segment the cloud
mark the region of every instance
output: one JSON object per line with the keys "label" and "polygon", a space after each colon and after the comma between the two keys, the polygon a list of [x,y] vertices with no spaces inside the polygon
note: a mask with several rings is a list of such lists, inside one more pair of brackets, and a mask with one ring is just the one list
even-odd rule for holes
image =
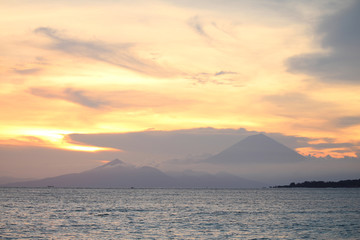
{"label": "cloud", "polygon": [[35,74],[41,71],[41,69],[39,68],[35,68],[19,69],[15,68],[12,70],[16,73],[23,75],[30,75]]}
{"label": "cloud", "polygon": [[[296,118],[300,115],[303,117],[312,117],[316,115],[321,111],[333,107],[327,102],[319,101],[311,98],[311,97],[305,94],[296,92],[289,92],[284,94],[274,95],[266,95],[261,98],[266,102],[271,104],[275,107],[275,111],[281,115],[289,117]],[[319,110],[315,112],[309,110],[309,106],[315,109]]]}
{"label": "cloud", "polygon": [[351,151],[351,148],[355,146],[354,144],[350,143],[321,143],[317,144],[309,144],[312,148],[320,150],[327,149],[344,148],[346,148],[345,152],[346,151]]}
{"label": "cloud", "polygon": [[209,83],[219,85],[229,85],[235,87],[242,87],[243,85],[243,79],[247,79],[246,77],[236,72],[232,71],[225,71],[221,70],[221,71],[213,73],[210,73],[204,72],[192,75],[189,77],[197,83],[200,84],[207,84]]}
{"label": "cloud", "polygon": [[328,52],[324,53],[311,53],[294,56],[288,59],[286,63],[289,71],[295,73],[303,73],[319,77],[321,80],[326,81],[354,83],[360,83],[360,49],[359,45],[360,39],[360,1],[353,1],[351,5],[347,8],[338,12],[334,15],[326,16],[316,28],[316,34],[318,34],[321,39],[321,46]]}
{"label": "cloud", "polygon": [[209,37],[206,32],[205,32],[203,23],[200,20],[199,16],[195,16],[191,18],[188,21],[188,25],[200,35],[204,37]]}
{"label": "cloud", "polygon": [[[85,144],[103,147],[108,147],[121,149],[125,151],[136,152],[142,152],[148,154],[156,154],[175,155],[182,158],[192,156],[206,156],[208,154],[215,154],[234,144],[248,136],[257,134],[262,132],[253,131],[249,131],[243,128],[237,129],[194,128],[196,129],[188,129],[169,131],[163,131],[149,130],[140,132],[120,133],[96,134],[72,134],[68,136],[71,140]],[[265,133],[270,137],[292,149],[315,146],[325,148],[326,144],[314,144],[310,142],[318,139],[314,139],[310,138],[284,135],[280,133]],[[324,143],[329,143],[328,147],[335,147],[336,143],[332,142],[332,139],[320,139]],[[341,143],[337,146],[354,146],[351,144]]]}
{"label": "cloud", "polygon": [[92,99],[84,94],[84,92],[79,90],[74,90],[70,88],[68,88],[64,90],[64,91],[66,98],[67,99],[72,102],[77,103],[84,106],[92,108],[98,108],[106,104],[106,103],[101,100],[96,99]]}
{"label": "cloud", "polygon": [[213,75],[216,76],[224,75],[231,74],[229,75],[234,74],[238,74],[236,72],[228,71],[220,71],[218,72],[217,72]]}
{"label": "cloud", "polygon": [[168,131],[160,131],[152,130],[139,132],[104,134],[73,134],[68,136],[74,141],[100,146],[111,146],[115,148],[119,148],[126,151],[143,152],[153,154],[180,154],[181,157],[184,154],[200,154],[219,151],[245,137],[257,133],[241,129],[225,129],[203,128],[199,128],[195,129],[191,129]]}
{"label": "cloud", "polygon": [[35,33],[44,35],[52,41],[50,48],[67,54],[91,59],[103,62],[144,74],[158,76],[167,76],[172,73],[170,71],[166,70],[149,60],[139,58],[133,51],[134,44],[130,43],[125,43],[116,45],[112,45],[96,41],[86,41],[62,36],[56,29],[45,27],[41,27],[34,30]]}
{"label": "cloud", "polygon": [[[196,129],[189,129],[169,131],[163,131],[149,130],[140,132],[118,133],[94,134],[72,134],[68,136],[69,141],[75,141],[82,144],[102,147],[115,148],[123,150],[122,156],[124,156],[130,160],[138,161],[151,160],[155,162],[167,161],[171,159],[178,159],[177,162],[186,164],[191,162],[195,163],[203,157],[216,154],[238,142],[248,136],[265,132],[249,131],[243,128],[237,129],[194,128]],[[327,152],[341,151],[345,153],[349,153],[358,152],[359,144],[355,143],[338,142],[334,139],[330,138],[311,138],[285,135],[280,133],[264,133],[277,141],[292,149],[311,149],[316,152],[324,150]]]}
{"label": "cloud", "polygon": [[335,122],[336,126],[341,127],[349,127],[357,125],[360,125],[360,116],[349,116],[345,117],[342,117],[335,120]]}
{"label": "cloud", "polygon": [[71,88],[67,88],[61,91],[62,92],[51,91],[47,89],[39,88],[32,88],[28,90],[32,94],[36,96],[47,98],[53,98],[60,99],[81,105],[86,107],[93,108],[100,108],[108,104],[105,101],[97,99],[88,96],[86,95],[88,94],[81,90],[75,90]]}
{"label": "cloud", "polygon": [[175,108],[182,108],[187,107],[190,105],[199,103],[198,101],[185,98],[181,96],[163,94],[149,91],[133,90],[110,90],[98,89],[98,92],[91,89],[84,90],[71,88],[57,89],[53,87],[34,87],[28,89],[27,92],[35,96],[52,99],[58,99],[70,102],[87,107],[95,109],[108,110],[112,111],[128,109],[141,109],[141,111],[145,111],[149,108],[151,112],[166,112],[171,111]]}

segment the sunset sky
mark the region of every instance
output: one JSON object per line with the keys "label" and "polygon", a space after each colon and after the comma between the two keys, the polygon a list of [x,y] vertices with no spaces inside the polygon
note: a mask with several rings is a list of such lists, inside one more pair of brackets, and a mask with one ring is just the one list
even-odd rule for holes
{"label": "sunset sky", "polygon": [[[60,173],[68,171],[71,164],[77,170],[125,153],[126,149],[105,143],[92,144],[84,140],[88,134],[95,135],[158,132],[176,134],[184,130],[209,129],[213,132],[220,131],[237,132],[242,129],[247,132],[261,132],[304,140],[305,144],[295,144],[290,147],[305,155],[324,156],[329,155],[335,158],[360,156],[360,1],[317,0],[313,1],[281,0],[165,0],[161,1],[107,0],[52,1],[38,0],[0,0],[0,153],[1,175],[16,175],[17,171],[24,176],[47,176],[39,173],[26,175],[26,166],[40,167],[49,164],[48,155],[36,153],[47,151],[69,160],[53,160]],[[75,164],[80,155],[85,159],[93,159],[92,164]]]}

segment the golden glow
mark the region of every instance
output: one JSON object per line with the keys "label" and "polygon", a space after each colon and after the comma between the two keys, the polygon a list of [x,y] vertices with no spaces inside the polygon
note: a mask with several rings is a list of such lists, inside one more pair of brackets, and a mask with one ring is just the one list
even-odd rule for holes
{"label": "golden glow", "polygon": [[325,157],[329,156],[334,158],[353,157],[357,157],[356,152],[350,151],[348,149],[342,148],[336,148],[322,149],[320,150],[309,147],[305,147],[307,148],[297,148],[296,151],[301,154],[305,156],[312,155],[310,156],[317,157]]}
{"label": "golden glow", "polygon": [[67,145],[59,147],[67,150],[78,151],[93,152],[102,151],[120,151],[120,150],[109,148],[98,147],[90,146],[71,145],[70,145]]}
{"label": "golden glow", "polygon": [[55,148],[73,151],[95,152],[100,151],[120,151],[122,150],[111,148],[83,145],[80,143],[67,142],[66,134],[72,134],[68,131],[60,131],[40,129],[32,129],[30,130],[23,130],[20,132],[24,135],[15,135],[16,140],[12,139],[1,139],[0,142],[3,144],[31,146],[37,146]]}
{"label": "golden glow", "polygon": [[[91,1],[85,5],[70,1],[36,1],[32,3],[15,0],[2,2],[0,13],[2,19],[0,36],[1,42],[0,125],[1,143],[45,146],[74,151],[116,151],[112,149],[67,142],[65,135],[72,133],[99,133],[140,131],[151,128],[162,130],[186,129],[198,127],[231,128],[244,128],[255,131],[274,132],[311,138],[331,138],[335,142],[360,142],[360,126],[335,126],[338,116],[360,116],[359,98],[360,86],[339,86],[325,83],[313,77],[287,72],[285,61],[293,56],[319,50],[306,22],[272,13],[271,19],[261,11],[250,12],[214,9],[204,9],[181,6],[164,1],[141,1],[142,7],[132,2],[105,1],[101,4]],[[297,150],[304,154],[340,156],[353,156],[355,152],[345,149],[343,153],[330,150],[321,152],[314,149],[306,148]],[[305,13],[318,18],[322,9],[305,10]]]}

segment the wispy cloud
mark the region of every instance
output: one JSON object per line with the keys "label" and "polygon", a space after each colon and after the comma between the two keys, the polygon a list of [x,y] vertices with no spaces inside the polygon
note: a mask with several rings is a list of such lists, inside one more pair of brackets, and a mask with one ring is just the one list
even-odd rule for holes
{"label": "wispy cloud", "polygon": [[347,8],[334,15],[326,16],[323,20],[317,27],[316,32],[321,38],[321,44],[327,51],[327,53],[313,53],[298,55],[290,58],[287,61],[288,70],[295,73],[300,72],[316,76],[325,81],[330,81],[360,83],[360,50],[359,46],[360,38],[360,30],[359,26],[360,18],[360,1],[353,1],[353,3]]}
{"label": "wispy cloud", "polygon": [[93,108],[100,108],[108,104],[105,101],[88,96],[86,92],[81,90],[75,90],[71,88],[67,88],[61,91],[62,92],[47,90],[49,89],[37,88],[32,88],[28,91],[32,94],[36,96],[47,98],[53,98],[60,99],[81,105],[86,107]]}
{"label": "wispy cloud", "polygon": [[357,125],[360,125],[360,116],[347,116],[345,117],[341,117],[335,120],[335,125],[339,127],[349,127]]}
{"label": "wispy cloud", "polygon": [[24,69],[14,68],[13,71],[18,74],[25,75],[30,75],[35,74],[41,71],[41,69],[39,68],[26,68]]}
{"label": "wispy cloud", "polygon": [[188,24],[195,32],[204,37],[209,37],[205,31],[204,29],[204,25],[201,21],[199,17],[200,16],[194,16],[188,20]]}
{"label": "wispy cloud", "polygon": [[161,67],[151,60],[142,59],[135,54],[133,50],[135,44],[131,43],[124,43],[116,45],[113,45],[98,41],[89,41],[66,37],[64,36],[55,29],[47,27],[41,27],[34,30],[35,33],[44,35],[52,41],[50,48],[57,51],[63,52],[67,54],[91,59],[103,62],[144,74],[158,76],[166,76],[172,73],[169,71]]}
{"label": "wispy cloud", "polygon": [[220,71],[218,72],[217,72],[213,75],[216,76],[224,75],[231,74],[229,75],[234,74],[238,74],[236,72],[228,71]]}
{"label": "wispy cloud", "polygon": [[240,74],[236,72],[230,71],[218,71],[220,72],[210,73],[204,72],[202,73],[194,74],[189,77],[193,80],[198,84],[210,84],[208,83],[219,85],[229,85],[235,87],[243,87],[243,83],[246,78]]}
{"label": "wispy cloud", "polygon": [[33,87],[28,90],[29,93],[35,96],[52,99],[57,99],[66,101],[90,108],[97,109],[106,109],[110,111],[129,109],[145,109],[150,108],[154,111],[162,111],[172,109],[177,106],[185,107],[196,102],[190,99],[186,99],[175,96],[144,91],[136,90],[117,90],[113,91],[109,90],[96,90],[98,91],[70,88],[58,89],[54,87]]}

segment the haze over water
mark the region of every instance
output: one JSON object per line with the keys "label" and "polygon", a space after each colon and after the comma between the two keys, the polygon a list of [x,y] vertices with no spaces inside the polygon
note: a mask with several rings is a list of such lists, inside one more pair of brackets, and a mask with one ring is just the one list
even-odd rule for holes
{"label": "haze over water", "polygon": [[360,189],[249,189],[245,190],[207,189],[72,189],[50,188],[0,188],[1,211],[0,232],[0,239],[22,239],[26,238],[39,239],[360,239]]}

